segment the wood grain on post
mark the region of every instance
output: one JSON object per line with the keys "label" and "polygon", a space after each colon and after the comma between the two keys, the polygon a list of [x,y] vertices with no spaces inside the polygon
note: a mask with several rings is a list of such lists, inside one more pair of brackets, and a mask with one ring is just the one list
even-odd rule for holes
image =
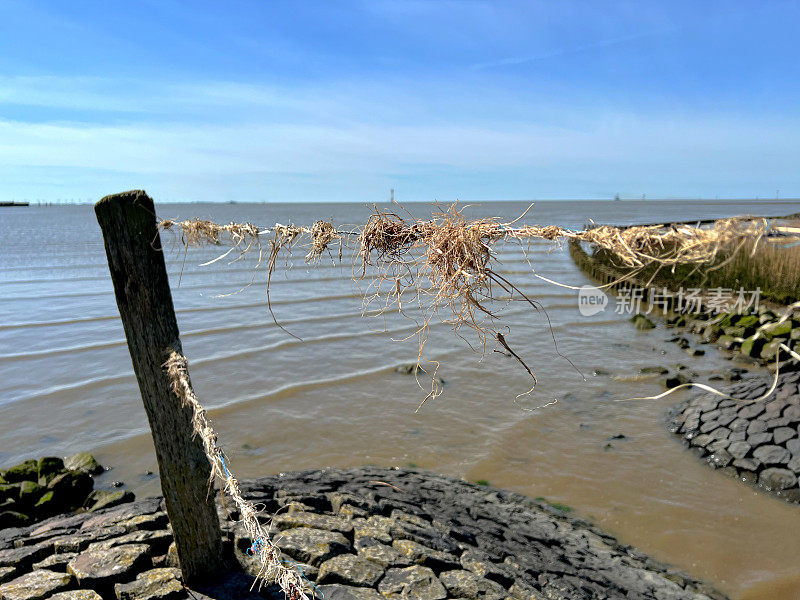
{"label": "wood grain on post", "polygon": [[143,191],[131,191],[105,197],[95,205],[95,212],[103,234],[110,272],[131,358],[154,441],[162,488],[185,583],[190,584],[208,581],[224,573],[226,567],[219,521],[214,504],[213,492],[209,492],[210,465],[199,440],[192,435],[192,410],[183,406],[173,391],[163,366],[173,348],[181,352],[178,328],[152,199]]}

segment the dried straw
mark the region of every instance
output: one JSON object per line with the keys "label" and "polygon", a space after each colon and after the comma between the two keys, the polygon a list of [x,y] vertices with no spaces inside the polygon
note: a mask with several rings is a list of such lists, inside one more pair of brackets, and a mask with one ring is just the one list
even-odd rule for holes
{"label": "dried straw", "polygon": [[341,239],[339,235],[331,222],[327,221],[318,220],[313,225],[310,232],[312,243],[311,248],[305,258],[307,262],[315,261],[319,259],[322,254],[333,241]]}
{"label": "dried straw", "polygon": [[574,232],[571,236],[613,252],[627,267],[643,267],[653,263],[665,265],[690,264],[701,265],[714,263],[721,254],[736,249],[746,240],[756,240],[756,243],[770,231],[770,226],[766,218],[757,220],[733,218],[717,220],[711,228],[688,226],[637,226],[624,228],[607,226],[595,227],[582,232]]}
{"label": "dried straw", "polygon": [[254,244],[258,244],[259,228],[249,223],[236,223],[232,222],[226,225],[219,225],[207,220],[194,219],[186,221],[162,220],[159,224],[159,229],[170,230],[175,227],[179,227],[186,245],[193,246],[209,244],[214,245],[220,245],[223,234],[228,234],[234,247],[248,251]]}

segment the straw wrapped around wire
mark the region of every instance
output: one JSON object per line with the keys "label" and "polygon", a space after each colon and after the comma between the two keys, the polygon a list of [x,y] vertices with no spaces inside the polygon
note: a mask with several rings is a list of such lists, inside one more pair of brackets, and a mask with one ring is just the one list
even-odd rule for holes
{"label": "straw wrapped around wire", "polygon": [[[772,227],[767,219],[745,218],[722,219],[707,227],[685,225],[597,226],[578,230],[552,225],[516,225],[528,211],[513,221],[503,222],[496,218],[468,220],[455,204],[434,213],[431,219],[423,220],[375,208],[364,225],[352,231],[339,231],[328,221],[316,221],[312,227],[277,226],[263,229],[249,223],[221,225],[206,221],[161,221],[160,229],[179,228],[185,245],[220,244],[224,233],[230,236],[231,248],[216,261],[235,249],[243,254],[258,246],[260,263],[260,237],[271,235],[267,283],[267,305],[276,323],[269,296],[269,286],[278,253],[291,248],[305,238],[310,238],[306,262],[317,260],[335,242],[339,242],[339,258],[344,240],[357,238],[356,256],[362,264],[353,266],[355,279],[367,279],[367,266],[371,269],[364,297],[364,307],[377,300],[382,306],[381,311],[394,307],[401,313],[409,298],[420,310],[422,317],[416,332],[420,345],[418,364],[423,361],[422,352],[433,318],[453,327],[457,335],[464,326],[477,335],[477,350],[485,354],[489,343],[508,349],[507,342],[494,325],[497,315],[489,305],[499,291],[512,299],[524,301],[548,317],[542,305],[493,268],[493,246],[500,241],[549,240],[575,239],[611,251],[621,263],[637,272],[651,264],[671,268],[681,264],[708,265],[712,270],[723,256],[728,260],[749,241],[753,241],[753,252],[762,239],[784,237],[790,234],[777,227]],[[434,373],[431,391],[424,401],[439,394]],[[520,357],[511,351],[531,376],[535,387],[536,377]],[[559,351],[551,327],[551,335],[556,352],[568,361]],[[535,273],[541,280],[552,281]]]}

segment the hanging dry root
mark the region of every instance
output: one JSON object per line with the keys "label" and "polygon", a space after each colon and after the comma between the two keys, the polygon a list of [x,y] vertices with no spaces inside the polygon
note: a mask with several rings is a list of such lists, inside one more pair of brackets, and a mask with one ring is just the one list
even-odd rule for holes
{"label": "hanging dry root", "polygon": [[[485,353],[489,342],[508,347],[506,341],[493,325],[496,316],[486,304],[494,298],[494,288],[498,287],[514,299],[526,301],[537,311],[542,309],[540,304],[527,296],[512,283],[489,267],[492,256],[492,244],[503,237],[508,226],[495,219],[467,220],[455,205],[435,214],[433,219],[427,221],[415,220],[405,221],[395,213],[375,211],[368,220],[359,238],[359,256],[361,260],[361,276],[366,277],[368,267],[377,270],[368,302],[376,298],[384,298],[386,308],[395,305],[402,313],[403,295],[411,295],[423,315],[417,333],[420,347],[418,361],[422,361],[422,350],[428,336],[430,323],[434,318],[453,327],[457,335],[464,326],[478,335],[478,352]],[[536,377],[522,359],[508,348],[531,376],[535,387]],[[442,391],[436,386],[435,375],[431,391],[422,403]]]}
{"label": "hanging dry root", "polygon": [[393,213],[382,212],[375,208],[375,212],[370,215],[358,238],[359,250],[363,268],[376,261],[399,260],[411,247],[418,238],[412,226],[407,225],[402,218]]}
{"label": "hanging dry root", "polygon": [[295,240],[303,234],[303,229],[292,225],[284,225],[276,223],[274,230],[274,236],[270,243],[270,250],[268,258],[268,269],[266,291],[267,306],[274,323],[284,331],[299,340],[302,339],[289,331],[279,323],[272,308],[270,296],[270,286],[272,277],[280,251],[285,249],[290,250]]}
{"label": "hanging dry root", "polygon": [[294,242],[303,232],[303,228],[292,225],[288,225],[288,226],[276,223],[274,230],[274,238],[272,241],[272,247],[276,253],[285,247],[290,247]]}

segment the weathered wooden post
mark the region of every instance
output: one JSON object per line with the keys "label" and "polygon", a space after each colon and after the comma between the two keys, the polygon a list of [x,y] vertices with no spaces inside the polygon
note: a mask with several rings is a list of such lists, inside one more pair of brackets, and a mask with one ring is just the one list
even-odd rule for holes
{"label": "weathered wooden post", "polygon": [[171,350],[181,351],[178,328],[157,226],[153,200],[143,191],[131,191],[105,197],[95,205],[95,212],[103,234],[109,267],[134,369],[152,433],[160,474],[161,484],[185,582],[189,584],[211,580],[222,574],[226,569],[220,526],[213,499],[213,493],[209,493],[210,466],[199,440],[192,437],[191,409],[184,407],[170,387],[170,381],[163,367]]}

